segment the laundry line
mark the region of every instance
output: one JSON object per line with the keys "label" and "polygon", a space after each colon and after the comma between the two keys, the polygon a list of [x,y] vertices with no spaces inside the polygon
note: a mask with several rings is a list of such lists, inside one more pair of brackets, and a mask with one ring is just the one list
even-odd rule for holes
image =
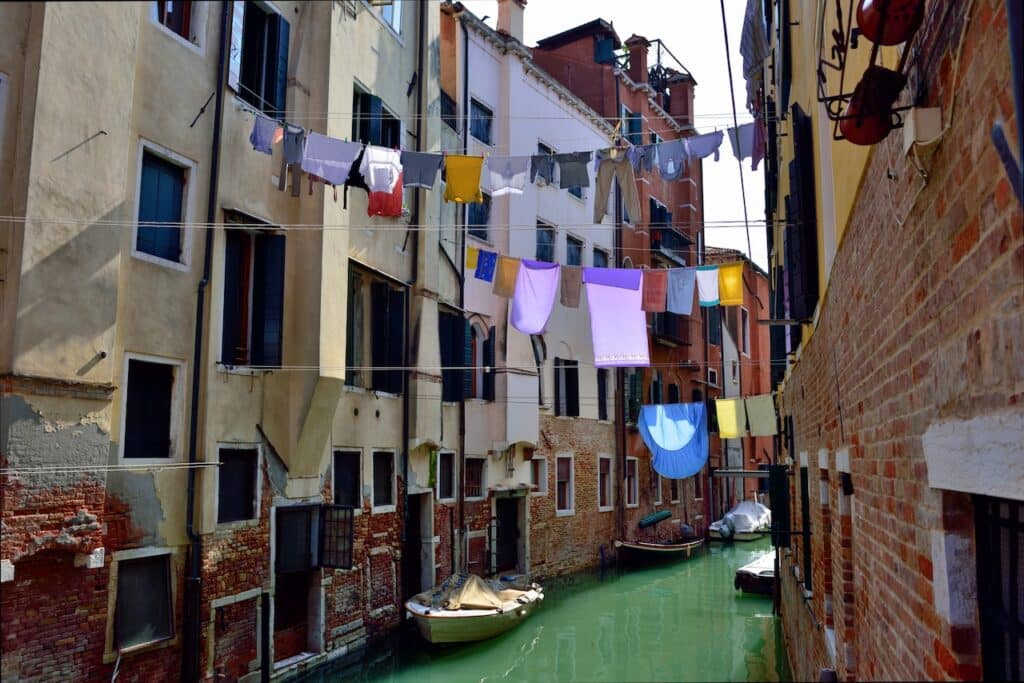
{"label": "laundry line", "polygon": [[97,465],[84,467],[80,465],[67,465],[16,467],[0,468],[0,476],[6,475],[29,474],[57,474],[83,472],[106,472],[141,471],[183,470],[219,467],[219,462],[203,461],[205,462],[189,462],[158,464],[132,464],[126,463],[115,465]]}
{"label": "laundry line", "polygon": [[[500,366],[478,365],[415,365],[405,366],[401,365],[383,366],[338,366],[311,364],[305,365],[298,364],[274,366],[248,365],[237,366],[222,364],[225,368],[271,372],[280,371],[335,371],[340,370],[361,372],[382,371],[477,371],[506,372],[510,371],[523,372],[534,372],[538,369],[535,364],[520,366],[506,365]],[[689,369],[693,367],[704,367],[719,368],[722,364],[722,360],[716,361],[691,361],[653,362],[648,365],[637,366],[637,369],[662,368]],[[757,367],[767,365],[775,365],[784,366],[790,362],[784,359],[748,359],[750,360],[730,361],[727,365],[736,362],[742,367]],[[605,368],[583,360],[563,359],[575,363],[572,367]]]}

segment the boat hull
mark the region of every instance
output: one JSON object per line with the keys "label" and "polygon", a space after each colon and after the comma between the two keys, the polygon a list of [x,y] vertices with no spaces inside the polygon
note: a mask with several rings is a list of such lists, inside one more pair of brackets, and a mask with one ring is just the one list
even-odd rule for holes
{"label": "boat hull", "polygon": [[770,531],[760,532],[761,531],[749,532],[737,532],[731,537],[725,537],[717,529],[709,529],[708,533],[711,540],[722,541],[751,541],[759,539],[770,534]]}
{"label": "boat hull", "polygon": [[532,600],[501,611],[475,610],[465,610],[454,612],[443,610],[427,610],[418,605],[407,603],[406,608],[424,639],[433,644],[447,644],[479,641],[492,638],[513,628],[524,621],[535,611],[542,595]]}
{"label": "boat hull", "polygon": [[768,577],[737,573],[734,580],[734,586],[737,590],[741,590],[745,593],[772,595],[774,591],[774,576]]}
{"label": "boat hull", "polygon": [[678,561],[689,558],[693,553],[699,550],[704,543],[704,539],[697,539],[680,544],[661,544],[623,541],[619,540],[615,541],[615,546],[619,553],[628,561],[639,563],[666,562]]}

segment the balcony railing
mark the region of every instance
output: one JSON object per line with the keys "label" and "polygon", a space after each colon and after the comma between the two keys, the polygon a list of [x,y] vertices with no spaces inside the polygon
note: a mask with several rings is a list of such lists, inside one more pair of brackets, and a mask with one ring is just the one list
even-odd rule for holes
{"label": "balcony railing", "polygon": [[690,344],[689,331],[689,317],[669,312],[652,314],[652,334],[656,341],[672,346],[685,345]]}
{"label": "balcony railing", "polygon": [[685,261],[691,245],[691,242],[688,237],[670,226],[655,226],[651,225],[651,245],[652,249],[657,250]]}

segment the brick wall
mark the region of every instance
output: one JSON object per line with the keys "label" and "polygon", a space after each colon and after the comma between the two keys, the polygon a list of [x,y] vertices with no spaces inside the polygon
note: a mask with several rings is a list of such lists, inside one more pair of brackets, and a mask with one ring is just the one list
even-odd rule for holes
{"label": "brick wall", "polygon": [[214,634],[215,640],[214,661],[216,674],[230,679],[239,678],[258,668],[257,649],[258,632],[257,628],[258,602],[256,598],[246,600],[214,609]]}
{"label": "brick wall", "polygon": [[[806,610],[790,568],[800,560],[799,541],[783,563],[783,619],[796,679],[815,679],[821,667],[837,667],[841,679],[970,679],[980,677],[977,629],[951,624],[937,597],[937,575],[948,568],[935,566],[935,538],[957,533],[973,544],[970,496],[930,489],[921,436],[935,420],[1018,411],[1024,392],[1024,239],[1024,218],[988,134],[996,119],[1007,121],[1007,138],[1015,140],[1005,9],[1002,0],[976,1],[960,59],[960,83],[950,84],[961,17],[945,30],[932,73],[924,74],[927,106],[941,105],[946,118],[957,95],[952,125],[926,165],[929,179],[925,185],[902,153],[902,131],[896,131],[873,149],[849,224],[837,254],[817,327],[785,384],[784,410],[794,416],[796,451],[808,453],[815,591]],[[844,514],[835,453],[849,447],[854,493]],[[825,626],[830,619],[836,626],[836,658],[812,620]],[[824,504],[818,483],[824,476],[829,498]],[[819,473],[819,449],[824,451],[826,470]],[[793,488],[799,511],[799,485]]]}

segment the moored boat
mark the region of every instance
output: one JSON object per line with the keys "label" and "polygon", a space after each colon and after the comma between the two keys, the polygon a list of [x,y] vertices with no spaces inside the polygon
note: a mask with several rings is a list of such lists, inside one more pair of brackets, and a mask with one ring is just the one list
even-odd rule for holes
{"label": "moored boat", "polygon": [[414,596],[404,606],[426,640],[434,644],[480,641],[494,637],[518,625],[534,612],[544,597],[542,587],[536,583],[504,585],[499,581],[488,581],[472,574],[459,574],[451,577],[438,587]]}
{"label": "moored boat", "polygon": [[774,589],[775,575],[775,556],[773,552],[769,552],[738,569],[735,574],[734,587],[746,593],[772,594]]}
{"label": "moored boat", "polygon": [[760,538],[771,531],[771,513],[770,509],[759,503],[752,501],[741,501],[721,519],[710,524],[708,529],[709,537],[713,540],[734,541],[748,541]]}
{"label": "moored boat", "polygon": [[703,545],[705,539],[698,538],[676,543],[657,543],[637,541],[629,541],[615,540],[615,548],[621,553],[626,560],[634,562],[676,561],[688,558]]}

